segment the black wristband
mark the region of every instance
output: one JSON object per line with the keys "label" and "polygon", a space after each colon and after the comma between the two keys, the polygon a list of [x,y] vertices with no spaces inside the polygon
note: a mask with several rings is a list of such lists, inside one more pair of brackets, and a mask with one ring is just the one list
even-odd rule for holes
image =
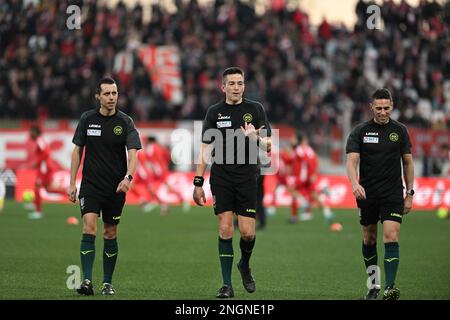
{"label": "black wristband", "polygon": [[204,178],[201,176],[195,176],[193,182],[194,186],[201,187],[202,187],[204,182]]}

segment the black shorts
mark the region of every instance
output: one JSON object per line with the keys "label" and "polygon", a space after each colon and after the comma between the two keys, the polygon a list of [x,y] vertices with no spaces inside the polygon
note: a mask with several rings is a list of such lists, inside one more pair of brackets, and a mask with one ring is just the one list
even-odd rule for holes
{"label": "black shorts", "polygon": [[404,206],[404,201],[395,202],[382,200],[357,200],[357,205],[359,209],[360,223],[361,225],[365,226],[378,223],[380,220],[382,223],[387,220],[402,223],[402,219]]}
{"label": "black shorts", "polygon": [[227,211],[231,211],[238,215],[255,218],[256,214],[257,194],[257,187],[256,183],[251,183],[236,185],[229,185],[229,186],[210,184],[211,192],[213,196],[213,201],[214,211],[216,215]]}
{"label": "black shorts", "polygon": [[86,196],[80,197],[80,207],[82,216],[87,213],[95,213],[102,217],[103,222],[106,223],[115,225],[119,224],[126,197],[126,193],[121,192],[109,197],[90,196]]}

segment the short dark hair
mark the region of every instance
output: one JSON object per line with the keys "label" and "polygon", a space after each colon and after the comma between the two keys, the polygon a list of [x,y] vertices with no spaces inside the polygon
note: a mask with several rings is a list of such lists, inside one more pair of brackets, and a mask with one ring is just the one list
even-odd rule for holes
{"label": "short dark hair", "polygon": [[30,127],[30,131],[33,132],[35,132],[38,136],[41,135],[42,132],[40,126],[38,125],[33,125]]}
{"label": "short dark hair", "polygon": [[225,69],[222,74],[222,83],[225,83],[226,79],[227,76],[233,74],[239,74],[243,76],[244,78],[244,72],[241,68],[237,67],[230,67],[226,69]]}
{"label": "short dark hair", "polygon": [[104,84],[116,84],[115,80],[110,77],[103,77],[98,83],[96,89],[96,93],[99,94],[101,93],[101,85]]}
{"label": "short dark hair", "polygon": [[299,143],[303,142],[305,139],[308,140],[309,140],[308,134],[305,132],[301,130],[297,130],[296,133],[296,137]]}
{"label": "short dark hair", "polygon": [[385,88],[382,88],[375,91],[372,96],[373,100],[380,99],[389,99],[392,103],[392,96],[389,90]]}
{"label": "short dark hair", "polygon": [[156,137],[154,136],[150,136],[147,138],[147,142],[150,143],[156,142]]}

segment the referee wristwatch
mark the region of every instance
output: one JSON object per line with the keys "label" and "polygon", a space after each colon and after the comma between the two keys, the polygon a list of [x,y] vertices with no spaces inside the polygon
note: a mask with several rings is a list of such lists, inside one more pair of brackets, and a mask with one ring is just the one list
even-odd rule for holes
{"label": "referee wristwatch", "polygon": [[413,196],[415,193],[414,189],[409,189],[411,190],[407,190],[406,193],[408,195]]}
{"label": "referee wristwatch", "polygon": [[133,176],[131,175],[126,175],[125,178],[129,180],[131,182],[133,180]]}

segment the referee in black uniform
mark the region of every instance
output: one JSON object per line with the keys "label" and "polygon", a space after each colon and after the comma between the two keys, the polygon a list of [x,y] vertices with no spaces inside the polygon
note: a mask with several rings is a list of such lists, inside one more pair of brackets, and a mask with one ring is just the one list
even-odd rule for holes
{"label": "referee in black uniform", "polygon": [[[112,278],[118,254],[117,235],[117,228],[119,223],[127,192],[137,165],[137,150],[142,149],[138,133],[131,118],[116,108],[118,93],[117,85],[112,78],[104,78],[99,82],[95,96],[101,107],[83,113],[76,129],[73,139],[75,146],[72,154],[70,187],[68,193],[70,200],[75,203],[77,194],[76,179],[84,147],[85,154],[79,198],[83,224],[83,232],[80,249],[81,262],[84,276],[83,282],[77,292],[83,295],[93,295],[92,274],[95,255],[95,240],[97,232],[97,217],[101,215],[104,224],[103,231],[104,244],[103,257],[103,267],[104,273],[102,295],[114,295],[115,291],[112,285]],[[127,163],[127,150],[128,152],[128,166]]]}
{"label": "referee in black uniform", "polygon": [[205,204],[206,200],[203,188],[203,176],[211,155],[213,155],[210,181],[211,191],[214,199],[213,207],[219,221],[219,234],[218,245],[223,281],[223,285],[217,293],[217,298],[229,298],[234,296],[231,278],[232,265],[234,256],[232,242],[234,228],[233,223],[233,213],[238,214],[238,225],[241,236],[240,247],[242,256],[237,266],[241,274],[244,287],[250,293],[256,290],[255,283],[249,266],[249,262],[255,242],[255,219],[257,202],[258,148],[270,152],[271,140],[271,129],[264,108],[260,103],[243,98],[245,86],[243,70],[237,67],[232,67],[225,70],[222,75],[222,90],[225,94],[225,100],[209,107],[203,123],[202,138],[202,146],[194,180],[195,187],[193,194],[194,201],[201,206]]}
{"label": "referee in black uniform", "polygon": [[[347,158],[347,172],[359,210],[360,220],[363,230],[363,236],[362,251],[367,273],[373,279],[379,279],[377,263],[377,250],[376,246],[378,221],[381,221],[383,228],[383,240],[385,248],[384,264],[385,274],[385,288],[382,299],[395,300],[399,298],[401,292],[394,285],[399,262],[399,247],[398,238],[403,215],[408,213],[412,209],[414,170],[414,165],[411,150],[411,144],[407,129],[404,125],[389,118],[393,108],[393,101],[390,92],[386,89],[379,89],[373,93],[373,100],[370,106],[374,116],[372,120],[358,125],[351,133],[348,139],[346,148]],[[364,299],[376,299],[380,290],[380,284],[373,283]],[[403,165],[403,175],[406,186],[406,196],[403,195],[402,170],[401,162]],[[358,162],[360,179],[358,183],[357,173]]]}

